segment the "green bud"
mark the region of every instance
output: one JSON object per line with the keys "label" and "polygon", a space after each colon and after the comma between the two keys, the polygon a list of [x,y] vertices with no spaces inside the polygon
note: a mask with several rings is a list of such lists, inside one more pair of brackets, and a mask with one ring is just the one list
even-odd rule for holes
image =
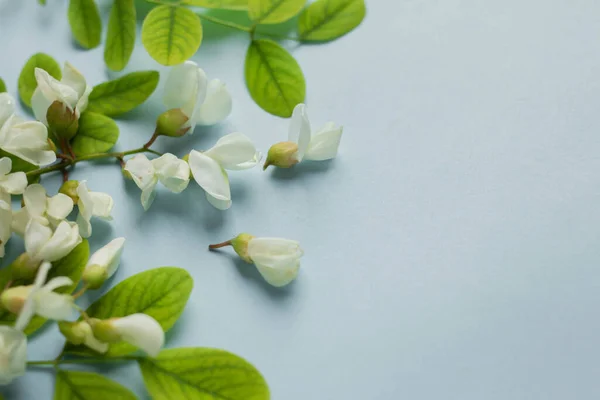
{"label": "green bud", "polygon": [[103,267],[99,265],[92,265],[87,267],[84,271],[82,278],[83,282],[92,290],[100,288],[106,280],[108,276],[107,272],[107,268]]}
{"label": "green bud", "polygon": [[282,168],[289,168],[298,163],[299,162],[297,158],[298,145],[293,142],[282,142],[274,144],[269,150],[268,153],[267,158],[263,167],[264,171],[268,166],[273,165]]}
{"label": "green bud", "polygon": [[231,244],[237,254],[245,261],[249,263],[253,262],[251,258],[249,257],[248,252],[248,245],[250,241],[255,237],[247,233],[243,233],[231,240]]}
{"label": "green bud", "polygon": [[9,288],[3,291],[0,297],[0,300],[4,308],[12,313],[16,314],[20,313],[27,298],[31,290],[31,286],[19,286],[15,287]]}
{"label": "green bud", "polygon": [[63,103],[57,100],[52,103],[48,109],[46,116],[48,123],[49,129],[57,140],[70,140],[76,135],[78,128],[78,118],[75,110],[71,110]]}
{"label": "green bud", "polygon": [[9,267],[11,272],[11,276],[13,280],[19,279],[28,281],[32,281],[35,277],[37,273],[38,269],[42,262],[38,260],[31,259],[29,255],[26,252],[17,257]]}
{"label": "green bud", "polygon": [[107,320],[91,319],[91,325],[94,336],[99,340],[103,342],[110,343],[115,343],[121,341],[121,337],[115,330],[110,321],[111,320]]}
{"label": "green bud", "polygon": [[72,199],[74,204],[78,204],[77,203],[79,199],[77,192],[77,190],[79,186],[79,182],[76,180],[70,180],[63,183],[58,192],[66,195]]}
{"label": "green bud", "polygon": [[83,328],[83,324],[87,324],[85,321],[77,322],[59,321],[58,324],[59,329],[62,334],[67,340],[69,342],[76,345],[82,344],[85,340],[86,336],[85,328]]}
{"label": "green bud", "polygon": [[161,114],[157,119],[156,132],[159,135],[174,137],[182,137],[191,127],[184,127],[184,125],[189,119],[180,108],[175,109],[171,109]]}

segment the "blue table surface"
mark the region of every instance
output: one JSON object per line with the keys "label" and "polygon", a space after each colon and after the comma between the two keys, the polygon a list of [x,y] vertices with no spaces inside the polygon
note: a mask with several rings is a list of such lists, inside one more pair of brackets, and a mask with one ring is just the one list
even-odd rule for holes
{"label": "blue table surface", "polygon": [[[128,238],[122,264],[112,284],[148,268],[171,265],[188,269],[196,283],[185,312],[168,337],[167,347],[204,346],[228,349],[250,360],[265,374],[275,400],[516,399],[596,399],[600,397],[597,305],[600,301],[600,192],[600,50],[600,2],[589,0],[480,0],[369,0],[367,18],[356,31],[330,44],[299,46],[287,43],[307,77],[309,115],[316,126],[333,119],[345,128],[339,156],[332,162],[303,164],[291,170],[263,172],[260,168],[231,173],[233,207],[225,213],[212,208],[194,183],[181,196],[161,191],[149,212],[143,213],[136,185],[122,180],[119,168],[111,164],[77,165],[72,178],[88,180],[91,189],[110,193],[116,201],[113,223],[94,222],[93,250],[117,235]],[[42,8],[33,0],[0,0],[0,76],[16,96],[18,75],[27,57],[40,50],[78,67],[93,85],[117,76],[103,66],[103,46],[87,52],[74,46],[66,19],[66,0],[51,0]],[[242,78],[247,35],[205,23],[205,40],[194,58],[210,76],[224,79],[234,97],[234,110],[226,122],[180,139],[159,138],[156,149],[183,155],[192,148],[206,149],[227,132],[242,131],[263,150],[286,137],[288,122],[260,110],[250,98]],[[252,267],[236,260],[232,252],[209,253],[205,246],[242,232],[299,239],[306,252],[298,280],[283,290],[267,286]],[[148,138],[162,109],[159,90],[150,101],[118,121],[122,134],[116,149],[136,148]],[[1,390],[9,400],[51,399],[53,375],[49,370],[35,370]],[[54,358],[63,344],[55,324],[31,339],[28,357],[32,360]],[[145,399],[141,377],[135,364],[101,369]],[[153,62],[139,43],[127,70],[166,69]],[[58,188],[59,176],[45,180],[51,191]],[[111,2],[99,2],[105,18]],[[86,297],[83,304],[95,300],[99,293]],[[20,250],[16,239],[11,254]]]}

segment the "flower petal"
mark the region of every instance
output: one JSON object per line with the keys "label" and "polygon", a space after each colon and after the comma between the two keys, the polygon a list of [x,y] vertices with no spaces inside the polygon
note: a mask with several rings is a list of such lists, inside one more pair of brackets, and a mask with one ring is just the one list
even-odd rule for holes
{"label": "flower petal", "polygon": [[105,193],[99,192],[89,192],[93,202],[93,215],[100,218],[107,220],[111,220],[112,218],[111,213],[114,205],[114,201],[111,196]]}
{"label": "flower petal", "polygon": [[287,285],[297,277],[300,265],[300,261],[298,258],[287,263],[266,264],[256,263],[255,264],[259,272],[268,283],[276,287],[281,287]]}
{"label": "flower petal", "polygon": [[[80,96],[79,95],[77,89],[79,88],[72,87],[63,82],[60,82],[50,75],[44,70],[39,68],[35,68],[34,73],[38,85],[38,87],[45,98],[51,103],[58,100],[64,104],[72,110],[75,106]],[[63,73],[69,74],[65,66]],[[36,113],[36,118],[39,119],[38,116]],[[71,83],[68,79],[66,82]]]}
{"label": "flower petal", "polygon": [[288,257],[298,258],[303,255],[303,251],[300,246],[299,242],[292,240],[277,238],[271,238],[267,237],[265,238],[253,238],[248,245],[248,252],[250,257],[254,262],[259,258],[283,256]]}
{"label": "flower petal", "polygon": [[15,328],[21,331],[27,326],[35,314],[36,310],[36,303],[34,295],[43,285],[46,279],[51,266],[50,262],[43,262],[39,268],[32,288],[15,322]]}
{"label": "flower petal", "polygon": [[40,216],[44,215],[46,211],[47,203],[46,190],[42,185],[38,184],[32,184],[25,189],[23,196],[23,200],[26,207],[30,215],[35,216]]}
{"label": "flower petal", "polygon": [[4,176],[10,173],[10,172],[12,168],[12,161],[10,158],[6,157],[2,157],[0,160],[0,176]]}
{"label": "flower petal", "polygon": [[87,322],[83,321],[79,323],[79,327],[84,334],[84,345],[99,353],[106,353],[109,348],[109,344],[100,341],[93,335],[93,331],[90,325]]}
{"label": "flower petal", "polygon": [[153,318],[145,314],[138,313],[114,320],[112,323],[113,326],[121,336],[122,340],[141,349],[152,357],[156,357],[159,353],[164,343],[164,331],[158,322]]}
{"label": "flower petal", "polygon": [[73,285],[73,281],[68,277],[64,276],[60,276],[50,279],[43,287],[44,289],[49,291],[53,291],[61,287]]}
{"label": "flower petal", "polygon": [[67,320],[72,318],[74,310],[73,298],[71,295],[55,293],[46,289],[42,289],[33,295],[35,298],[35,313],[40,316],[49,319],[61,321],[62,320]]}
{"label": "flower petal", "polygon": [[88,238],[91,236],[92,232],[92,226],[90,220],[85,218],[83,214],[79,213],[76,218],[76,222],[78,226],[79,230],[79,234],[80,234],[82,238]]}
{"label": "flower petal", "polygon": [[11,205],[3,200],[0,200],[0,257],[4,257],[5,251],[4,247],[10,238],[12,231],[11,227],[12,221],[12,212]]}
{"label": "flower petal", "polygon": [[47,113],[48,109],[54,100],[47,99],[42,91],[38,86],[34,91],[32,96],[31,101],[32,110],[36,119],[46,126],[48,125],[47,118]]}
{"label": "flower petal", "polygon": [[133,180],[139,188],[143,190],[151,186],[156,185],[155,174],[155,170],[151,161],[143,154],[137,154],[126,162],[125,166],[125,170],[131,174]]}
{"label": "flower petal", "polygon": [[70,197],[62,193],[59,193],[54,196],[47,199],[47,209],[46,211],[47,215],[57,221],[61,221],[65,219],[72,211],[74,206],[73,201]]}
{"label": "flower petal", "polygon": [[187,188],[190,177],[190,171],[189,166],[185,161],[178,158],[174,155],[170,153],[167,153],[156,159],[152,160],[152,162],[155,168],[158,178],[163,185],[173,193],[180,193]]}
{"label": "flower petal", "polygon": [[230,94],[227,89],[225,84],[218,79],[213,79],[208,84],[205,100],[194,115],[194,122],[201,125],[214,125],[224,120],[231,113],[232,107],[232,99]]}
{"label": "flower petal", "polygon": [[12,221],[11,226],[12,230],[20,236],[24,236],[27,225],[31,219],[31,217],[26,207],[23,207],[17,211],[12,213]]}
{"label": "flower petal", "polygon": [[0,177],[0,188],[5,192],[11,194],[22,194],[27,186],[27,178],[25,172],[20,171],[5,175],[2,180]]}
{"label": "flower petal", "polygon": [[189,165],[194,179],[216,202],[209,200],[215,207],[222,209],[228,208],[231,203],[231,197],[228,177],[226,172],[222,169],[218,162],[204,154],[198,151],[192,150],[189,156]]}
{"label": "flower petal", "polygon": [[32,258],[36,259],[43,260],[39,255],[40,250],[46,245],[52,236],[52,231],[49,227],[42,224],[37,220],[32,219],[26,228],[24,238],[26,251]]}
{"label": "flower petal", "polygon": [[[68,62],[65,62],[62,72],[62,78],[60,82],[65,85],[73,89],[77,94],[78,99],[82,97],[85,93],[87,89],[87,84],[84,76],[74,67]],[[72,105],[75,107],[75,104]]]}
{"label": "flower petal", "polygon": [[291,282],[297,275],[300,264],[300,257],[304,254],[297,241],[277,238],[253,238],[248,245],[248,254],[257,267],[259,271],[268,283],[274,286],[283,286]]}
{"label": "flower petal", "polygon": [[[166,80],[163,101],[168,109],[180,108],[187,117],[190,118],[189,124],[191,125],[193,116],[195,111],[202,103],[206,97],[207,79],[204,71],[197,66],[197,64],[191,61],[187,61],[182,64],[172,67]],[[190,130],[193,131],[193,125]]]}
{"label": "flower petal", "polygon": [[71,224],[66,221],[62,221],[58,226],[52,236],[43,246],[39,251],[38,256],[40,259],[52,262],[59,260],[69,254],[82,240],[81,236],[79,234],[79,229],[77,224]]}
{"label": "flower petal", "polygon": [[288,136],[288,140],[298,144],[298,161],[301,161],[308,146],[311,138],[311,129],[305,105],[303,104],[298,104],[294,109],[290,122],[290,126]]}
{"label": "flower petal", "polygon": [[155,187],[158,181],[158,180],[155,176],[152,183],[149,187],[148,187],[142,190],[141,197],[141,202],[144,210],[146,211],[149,209],[153,202],[155,198],[156,194]]}
{"label": "flower petal", "polygon": [[342,134],[342,127],[338,127],[336,128],[334,123],[330,122],[323,127],[317,134],[313,136],[305,153],[305,159],[320,161],[334,158],[337,154]]}
{"label": "flower petal", "polygon": [[77,203],[79,214],[85,220],[89,221],[93,215],[93,211],[94,205],[93,200],[89,193],[90,193],[85,180],[79,182],[76,192],[79,199]]}
{"label": "flower petal", "polygon": [[240,169],[239,165],[249,165],[248,163],[256,159],[257,150],[251,140],[246,136],[241,133],[231,133],[219,139],[215,145],[204,153],[205,155],[214,159],[225,169]]}
{"label": "flower petal", "polygon": [[48,134],[46,126],[42,123],[37,121],[20,122],[18,118],[13,116],[7,122],[0,131],[0,146],[3,150],[37,166],[51,164],[56,160],[56,153],[52,151],[48,142]]}
{"label": "flower petal", "polygon": [[121,237],[113,240],[106,245],[95,252],[90,258],[86,266],[86,268],[93,266],[99,266],[107,269],[107,278],[110,278],[116,271],[120,263],[120,259],[124,248],[125,238]]}
{"label": "flower petal", "polygon": [[9,383],[15,378],[25,374],[26,370],[27,356],[27,339],[23,332],[12,327],[6,326],[0,326],[0,342],[3,346],[0,350],[1,357],[3,361],[0,373],[0,384],[5,385]]}
{"label": "flower petal", "polygon": [[6,122],[15,112],[15,105],[16,103],[14,98],[9,94],[5,92],[0,93],[0,127],[2,127]]}
{"label": "flower petal", "polygon": [[205,192],[206,197],[209,203],[219,210],[226,210],[230,208],[232,203],[231,199],[224,198],[222,197],[215,197],[207,192]]}

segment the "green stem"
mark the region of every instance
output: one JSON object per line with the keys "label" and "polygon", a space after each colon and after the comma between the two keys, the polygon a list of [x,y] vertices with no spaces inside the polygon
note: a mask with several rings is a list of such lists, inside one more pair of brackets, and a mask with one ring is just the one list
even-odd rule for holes
{"label": "green stem", "polygon": [[87,358],[65,359],[52,360],[30,361],[27,362],[27,365],[32,366],[48,365],[55,366],[61,364],[89,364],[100,363],[121,362],[133,360],[138,360],[143,359],[143,357],[135,356],[121,356],[123,357],[107,358]]}
{"label": "green stem", "polygon": [[51,172],[60,170],[78,163],[78,162],[109,158],[115,158],[119,159],[129,155],[146,152],[161,156],[162,154],[154,150],[143,147],[140,148],[121,152],[103,153],[91,154],[79,157],[73,160],[63,160],[58,163],[42,168],[30,171],[26,173],[27,177],[33,177]]}

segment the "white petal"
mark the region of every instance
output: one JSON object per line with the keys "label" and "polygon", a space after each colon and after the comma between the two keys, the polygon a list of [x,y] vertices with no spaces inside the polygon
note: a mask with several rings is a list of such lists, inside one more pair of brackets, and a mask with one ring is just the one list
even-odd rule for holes
{"label": "white petal", "polygon": [[43,286],[46,281],[48,273],[52,266],[50,262],[44,261],[40,266],[36,275],[33,286],[34,291],[35,291]]}
{"label": "white petal", "polygon": [[46,213],[47,203],[46,190],[42,185],[38,184],[33,184],[28,186],[24,192],[23,197],[24,203],[30,215],[35,216],[42,216]]}
{"label": "white petal", "polygon": [[298,144],[298,156],[297,154],[298,161],[301,161],[308,146],[311,138],[311,129],[305,105],[303,104],[298,104],[294,109],[290,122],[290,126],[288,136],[288,140]]}
{"label": "white petal", "polygon": [[178,158],[175,155],[167,153],[156,159],[152,160],[154,167],[157,172],[157,175],[161,183],[173,193],[180,193],[187,188],[190,177],[190,171],[189,166],[185,161]]}
{"label": "white petal", "polygon": [[155,170],[151,161],[143,154],[137,154],[126,162],[125,166],[125,170],[131,174],[132,178],[138,187],[143,190],[150,186],[156,185]]}
{"label": "white petal", "polygon": [[91,93],[93,89],[93,87],[89,86],[87,86],[84,93],[79,99],[77,103],[75,108],[77,117],[78,119],[82,112],[84,112],[88,105],[89,101],[89,96]]}
{"label": "white petal", "polygon": [[153,202],[155,198],[156,194],[155,187],[157,183],[158,179],[154,176],[152,184],[148,187],[142,190],[141,197],[141,203],[145,212],[149,209]]}
{"label": "white petal", "polygon": [[218,198],[213,196],[207,192],[205,194],[208,201],[208,202],[216,208],[223,211],[228,209],[231,207],[232,203],[231,199],[224,198],[220,197]]}
{"label": "white petal", "polygon": [[318,133],[311,138],[310,142],[305,154],[305,159],[319,161],[334,158],[337,154],[342,134],[342,127],[335,128],[334,123],[330,122],[323,127]]}
{"label": "white petal", "polygon": [[8,157],[2,157],[0,160],[0,176],[3,176],[9,174],[12,168],[12,160]]}
{"label": "white petal", "polygon": [[9,94],[5,92],[0,93],[0,127],[2,127],[5,123],[15,112],[15,99]]}
{"label": "white petal", "polygon": [[247,163],[256,159],[257,150],[251,140],[246,136],[240,133],[231,133],[219,139],[215,145],[204,153],[205,155],[210,157],[217,161],[224,169],[239,169],[239,165],[248,165]]}
{"label": "white petal", "polygon": [[[166,80],[164,94],[163,102],[169,109],[180,108],[187,117],[192,119],[195,111],[202,103],[206,97],[207,83],[206,75],[202,69],[198,68],[197,64],[191,61],[186,61],[185,63],[172,67]],[[192,125],[191,131],[194,131]]]}
{"label": "white petal", "polygon": [[50,239],[39,251],[38,256],[41,259],[53,262],[59,260],[67,255],[82,241],[77,224],[71,224],[66,221],[62,221],[58,226]]}
{"label": "white petal", "polygon": [[20,171],[5,175],[4,177],[0,178],[0,188],[7,193],[14,194],[22,194],[27,186],[28,185],[26,174]]}
{"label": "white petal", "polygon": [[[11,236],[12,231],[11,227],[12,221],[12,210],[10,204],[0,199],[0,237],[1,245],[3,246],[7,243]],[[4,249],[2,249],[2,254],[0,257],[4,257]]]}
{"label": "white petal", "polygon": [[48,291],[53,291],[61,287],[69,286],[73,285],[73,281],[68,277],[64,276],[59,276],[51,279],[43,286],[44,289]]}
{"label": "white petal", "polygon": [[67,320],[71,318],[74,312],[73,299],[71,295],[55,293],[44,289],[42,289],[35,294],[35,313],[38,315],[48,319],[57,320]]}
{"label": "white petal", "polygon": [[15,323],[15,328],[22,331],[29,323],[34,315],[35,315],[36,307],[35,293],[38,292],[45,282],[51,266],[50,262],[43,262],[39,268],[33,285],[27,298],[19,314]]}
{"label": "white petal", "polygon": [[[58,81],[44,70],[39,68],[35,68],[34,73],[38,86],[44,97],[51,103],[58,100],[64,104],[72,110],[75,106],[80,96],[79,95],[76,88],[72,87],[65,83]],[[62,72],[68,74],[66,67]]]}
{"label": "white petal", "polygon": [[78,99],[82,97],[85,94],[87,87],[86,81],[83,75],[74,67],[68,62],[66,61],[62,71],[62,76],[61,83],[65,84],[74,90],[77,94]]}
{"label": "white petal", "polygon": [[47,126],[48,125],[47,118],[47,111],[50,106],[53,102],[53,100],[47,99],[42,92],[37,86],[33,93],[31,100],[31,104],[32,108],[35,118],[43,124]]}
{"label": "white petal", "polygon": [[107,353],[109,346],[109,344],[100,341],[93,335],[93,331],[90,325],[86,322],[80,322],[79,325],[80,329],[84,332],[84,345],[100,353]]}
{"label": "white petal", "polygon": [[16,233],[20,236],[24,236],[27,225],[31,218],[29,213],[26,207],[24,207],[13,213],[11,228]]}
{"label": "white petal", "polygon": [[156,357],[159,353],[164,343],[164,333],[159,323],[151,317],[145,314],[134,314],[114,320],[112,323],[113,326],[121,336],[122,340],[135,346],[141,349],[152,357]]}
{"label": "white petal", "polygon": [[83,215],[82,213],[79,213],[76,218],[76,222],[79,228],[79,234],[80,234],[82,238],[88,238],[91,236],[92,232],[92,226],[90,220],[86,219]]}
{"label": "white petal", "polygon": [[225,209],[229,207],[231,201],[231,197],[228,177],[226,172],[222,169],[218,162],[202,153],[192,149],[189,156],[189,166],[195,181],[207,192],[207,194],[214,198],[215,202],[209,200],[214,206],[221,209]]}
{"label": "white petal", "polygon": [[58,221],[64,220],[71,212],[74,206],[73,201],[70,197],[62,193],[59,193],[54,196],[47,199],[47,210],[46,212],[48,216]]}
{"label": "white petal", "polygon": [[99,192],[89,192],[93,202],[93,215],[100,218],[107,220],[112,220],[111,214],[114,204],[114,202],[111,196],[105,193]]}
{"label": "white petal", "polygon": [[197,124],[204,125],[213,125],[222,121],[231,113],[232,107],[232,99],[230,94],[227,89],[225,84],[218,79],[213,79],[208,84],[206,98],[198,110],[194,115],[194,120]]}
{"label": "white petal", "polygon": [[23,122],[15,123],[19,120],[13,117],[0,129],[0,148],[20,158],[37,166],[50,164],[56,160],[56,154],[52,151],[48,142],[48,134],[46,126],[42,123],[37,121]]}
{"label": "white petal", "polygon": [[299,259],[295,259],[283,264],[284,263],[270,264],[265,264],[255,263],[256,266],[259,272],[268,283],[276,287],[281,287],[287,285],[297,277],[300,265]]}
{"label": "white petal", "polygon": [[248,245],[248,252],[252,260],[256,262],[258,258],[273,257],[277,257],[281,256],[297,258],[302,257],[303,252],[298,241],[279,238],[268,238],[253,238]]}
{"label": "white petal", "polygon": [[86,181],[80,181],[76,191],[79,199],[77,203],[78,208],[79,212],[83,219],[89,221],[93,214],[94,203],[89,191],[87,187]]}
{"label": "white petal", "polygon": [[25,242],[25,247],[26,251],[32,258],[36,259],[43,260],[39,255],[40,250],[46,245],[52,236],[52,230],[47,226],[45,226],[36,220],[31,220],[31,222],[27,225],[24,236]]}
{"label": "white petal", "polygon": [[93,266],[99,266],[107,269],[107,278],[111,277],[116,271],[120,263],[120,259],[124,248],[125,238],[120,237],[113,240],[106,245],[95,252],[90,258],[86,266],[86,268]]}
{"label": "white petal", "polygon": [[26,370],[27,356],[27,338],[21,331],[9,326],[0,326],[0,358],[3,362],[0,366],[0,384],[5,385],[9,383],[15,378],[25,374]]}

